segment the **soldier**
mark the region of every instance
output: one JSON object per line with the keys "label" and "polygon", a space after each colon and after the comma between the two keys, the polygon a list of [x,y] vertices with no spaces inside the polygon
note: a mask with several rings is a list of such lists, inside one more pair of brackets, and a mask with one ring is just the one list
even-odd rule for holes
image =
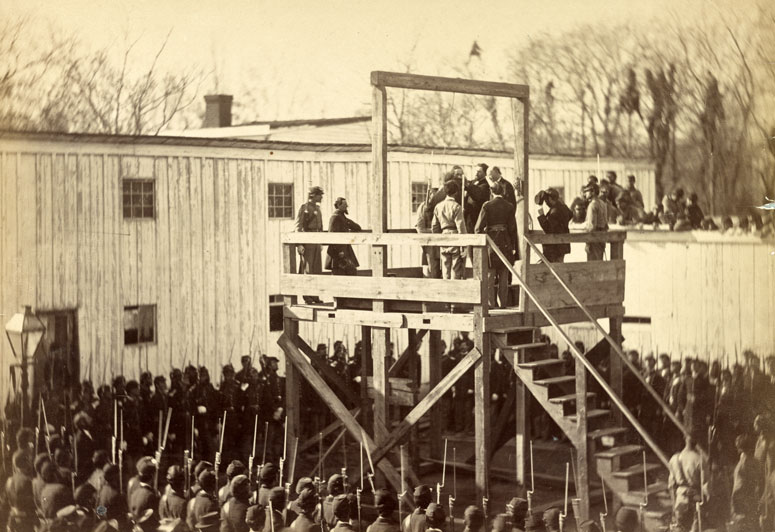
{"label": "soldier", "polygon": [[13,473],[7,480],[5,484],[5,499],[10,508],[10,515],[8,519],[8,532],[20,532],[31,531],[37,524],[37,519],[32,484],[32,477],[33,471],[31,462],[25,454],[15,454],[13,461]]}
{"label": "soldier", "polygon": [[334,512],[334,502],[337,496],[344,494],[344,479],[342,475],[336,472],[335,474],[331,475],[327,484],[327,497],[324,499],[322,507],[322,515],[323,521],[330,531],[336,524],[336,520]]}
{"label": "soldier", "polygon": [[260,505],[254,505],[249,507],[247,511],[245,521],[252,532],[258,532],[263,530],[266,517],[266,509]]}
{"label": "soldier", "polygon": [[639,528],[640,520],[638,514],[634,509],[622,506],[617,512],[615,516],[615,532],[636,532]]}
{"label": "soldier", "polygon": [[484,515],[482,510],[476,506],[470,505],[464,510],[464,523],[465,525],[464,532],[479,532],[482,530],[484,523]]}
{"label": "soldier", "polygon": [[[351,245],[338,244],[328,246],[326,262],[326,269],[331,270],[334,275],[356,275],[357,268],[359,263]],[[346,198],[340,197],[335,201],[335,211],[332,215],[329,222],[329,233],[342,232],[361,232],[361,227],[357,223],[347,217],[348,211],[348,206]]]}
{"label": "soldier", "polygon": [[277,486],[272,488],[269,494],[269,500],[271,503],[271,512],[268,504],[266,509],[267,515],[264,525],[264,532],[275,532],[283,529],[286,525],[285,515],[286,497],[284,488]]}
{"label": "soldier", "polygon": [[97,490],[91,484],[85,483],[76,489],[74,499],[77,515],[76,523],[79,530],[93,530],[97,522],[96,506],[97,498]]}
{"label": "soldier", "polygon": [[92,463],[90,459],[93,455],[97,446],[91,432],[92,419],[86,412],[79,412],[74,418],[73,423],[76,430],[75,441],[75,446],[78,458],[79,456],[77,475],[78,482],[85,482],[89,477],[92,471]]}
{"label": "soldier", "polygon": [[144,446],[147,441],[148,433],[143,434],[142,429],[140,409],[140,394],[139,385],[137,381],[132,380],[126,384],[126,395],[123,401],[123,416],[124,438],[126,442],[126,453],[129,459],[129,465],[135,463],[144,453]]}
{"label": "soldier", "polygon": [[120,479],[118,466],[114,464],[107,464],[103,469],[105,481],[99,490],[97,498],[97,506],[102,509],[101,514],[101,518],[105,520],[117,520],[119,524],[119,530],[126,530],[128,507],[126,500],[120,492],[121,479]]}
{"label": "soldier", "polygon": [[98,387],[98,403],[95,409],[94,419],[93,434],[96,448],[103,449],[110,448],[114,425],[114,402],[112,389],[110,385],[103,385]]}
{"label": "soldier", "polygon": [[[584,196],[589,202],[587,207],[585,220],[580,229],[585,232],[599,232],[608,230],[607,212],[604,203],[598,199],[599,188],[597,184],[592,183],[587,185],[583,188]],[[588,242],[586,245],[587,261],[602,260],[605,250],[606,242]]]}
{"label": "soldier", "polygon": [[290,527],[296,532],[321,532],[321,526],[317,523],[314,515],[318,499],[317,494],[313,488],[307,487],[301,491],[293,506],[294,511],[298,513],[298,517],[291,523]]}
{"label": "soldier", "polygon": [[732,511],[732,519],[737,525],[739,530],[755,530],[758,525],[758,507],[764,480],[761,463],[753,455],[753,441],[746,435],[741,435],[736,438],[735,444],[740,457],[733,474],[734,483],[731,495]]}
{"label": "soldier", "polygon": [[159,517],[157,512],[159,507],[159,497],[152,485],[157,468],[156,461],[149,457],[146,457],[138,462],[138,472],[137,483],[129,497],[129,511],[133,515],[135,522],[139,522],[141,518],[145,517],[149,509],[153,514],[143,521],[141,525],[142,530],[146,532],[155,531],[159,524]]}
{"label": "soldier", "polygon": [[141,471],[153,469],[157,468],[154,458],[149,456],[146,456],[139,459],[136,464],[136,468],[137,474],[130,478],[127,484],[127,502],[131,505],[132,496],[135,489],[139,488],[141,481]]}
{"label": "soldier", "polygon": [[216,490],[215,477],[213,472],[209,470],[205,470],[200,473],[198,478],[200,489],[193,500],[193,504],[189,503],[191,508],[187,508],[187,513],[186,522],[192,530],[194,529],[204,515],[214,512],[218,512],[219,508],[217,499],[215,495]]}
{"label": "soldier", "polygon": [[46,452],[37,454],[34,463],[34,470],[36,474],[35,478],[33,478],[31,483],[32,487],[34,504],[38,514],[42,515],[42,504],[41,493],[46,483],[42,476],[42,469],[45,464],[51,464],[51,457]]}
{"label": "soldier", "polygon": [[426,528],[425,510],[431,502],[431,491],[429,486],[425,485],[420,485],[415,488],[413,495],[415,507],[412,513],[407,516],[402,524],[402,530],[405,532],[424,532]]}
{"label": "soldier", "polygon": [[261,506],[268,507],[271,490],[276,484],[277,480],[278,469],[273,463],[268,462],[261,468],[260,477],[260,485],[257,497],[257,503]]}
{"label": "soldier", "polygon": [[[230,461],[236,459],[239,455],[239,444],[242,438],[243,433],[243,428],[242,424],[243,420],[240,409],[242,405],[242,392],[239,384],[236,380],[233,366],[227,363],[222,370],[222,380],[219,388],[221,403],[219,410],[220,412],[227,411],[227,421],[225,429],[224,436],[226,442],[232,442],[232,444],[224,448],[224,453],[225,459]],[[249,424],[250,429],[244,431],[244,433],[248,433],[252,434],[253,422]]]}
{"label": "soldier", "polygon": [[525,523],[525,532],[540,532],[544,530],[543,515],[537,512],[532,512],[528,514]]}
{"label": "soldier", "polygon": [[104,468],[109,462],[109,456],[107,451],[103,449],[100,449],[93,452],[91,459],[92,471],[87,480],[86,481],[94,487],[98,491],[104,481]]}
{"label": "soldier", "polygon": [[[295,230],[298,232],[319,232],[323,231],[322,215],[318,205],[321,201],[324,193],[322,188],[318,186],[314,186],[309,189],[308,197],[308,201],[300,207],[296,221]],[[321,248],[320,244],[307,244],[302,246],[297,246],[297,250],[300,256],[299,274],[318,274],[322,273],[321,254]],[[309,304],[318,304],[323,302],[316,296],[304,296],[304,300]]]}
{"label": "soldier", "polygon": [[559,522],[561,513],[559,508],[551,507],[544,511],[543,517],[543,521],[546,532],[559,532],[560,528]]}
{"label": "soldier", "polygon": [[189,499],[193,499],[200,490],[201,488],[199,484],[199,477],[201,473],[207,470],[212,472],[214,471],[214,467],[212,463],[207,461],[200,461],[194,468],[192,484],[190,491],[190,493],[186,495]]}
{"label": "soldier", "polygon": [[506,512],[497,515],[493,522],[493,530],[514,531],[524,531],[525,527],[525,521],[528,507],[526,499],[515,497],[506,505]]}
{"label": "soldier", "polygon": [[216,437],[220,412],[218,412],[219,405],[218,394],[210,381],[209,372],[206,367],[200,366],[198,373],[197,383],[189,391],[189,399],[190,409],[195,417],[195,426],[199,433],[199,443],[202,456],[210,457],[215,455],[216,447]]}
{"label": "soldier", "polygon": [[56,473],[60,483],[67,485],[71,485],[72,479],[72,456],[69,450],[64,448],[57,448],[54,452],[54,464],[56,468]]}
{"label": "soldier", "polygon": [[248,355],[242,355],[241,358],[241,369],[237,372],[235,376],[235,381],[243,387],[243,391],[246,388],[250,381],[249,380],[250,373],[255,370],[252,364],[253,360],[252,356]]}
{"label": "soldier", "polygon": [[195,527],[198,532],[219,532],[219,528],[221,524],[218,511],[213,511],[206,514],[201,515],[197,520]]}
{"label": "soldier", "polygon": [[169,487],[162,496],[159,503],[159,515],[160,519],[181,519],[185,522],[187,502],[185,498],[185,474],[182,468],[176,464],[168,468],[167,475],[167,480]]}
{"label": "soldier", "polygon": [[[279,407],[284,406],[283,394],[280,383],[280,379],[277,372],[279,364],[279,360],[273,356],[263,356],[263,368],[259,378],[263,383],[261,396],[262,400],[262,410],[264,414],[263,421],[272,421],[272,413]],[[261,415],[259,419],[263,419]],[[276,433],[281,435],[281,432]]]}
{"label": "soldier", "polygon": [[378,512],[378,518],[367,528],[366,532],[400,532],[399,524],[393,519],[393,514],[397,506],[397,501],[394,495],[386,489],[378,489],[375,495],[375,505]]}
{"label": "soldier", "polygon": [[232,479],[229,485],[230,498],[225,503],[221,511],[221,532],[247,532],[249,528],[246,522],[246,517],[249,506],[250,488],[248,477],[243,474],[239,474]]}
{"label": "soldier", "polygon": [[707,447],[707,439],[709,421],[712,415],[713,398],[707,375],[707,364],[699,359],[692,362],[692,376],[687,381],[686,403],[684,411],[684,422],[689,432],[695,436],[702,447]]}
{"label": "soldier", "polygon": [[669,463],[670,467],[668,486],[674,510],[674,520],[681,529],[686,530],[693,527],[693,523],[696,519],[695,504],[701,500],[702,491],[700,470],[703,466],[703,460],[696,448],[696,442],[691,435],[685,438],[685,445],[684,449],[672,456]]}
{"label": "soldier", "polygon": [[42,478],[45,484],[41,491],[41,512],[43,518],[51,520],[55,519],[57,512],[66,506],[73,503],[72,490],[69,484],[65,485],[60,482],[57,474],[56,467],[51,463],[45,463],[42,468]]}
{"label": "soldier", "polygon": [[[515,207],[503,198],[504,189],[501,183],[494,183],[491,188],[493,198],[485,203],[482,207],[474,231],[479,234],[487,234],[494,242],[510,264],[519,259],[517,226],[515,216]],[[508,306],[508,270],[500,258],[496,255],[494,251],[490,251],[489,258],[491,291],[489,296],[491,305],[496,307],[499,303],[501,308]]]}
{"label": "soldier", "polygon": [[354,529],[351,524],[351,520],[353,517],[354,503],[353,496],[351,495],[340,494],[335,497],[332,506],[336,524],[331,530],[331,532],[354,532]]}
{"label": "soldier", "polygon": [[[247,471],[247,467],[239,460],[233,460],[228,466],[226,472],[227,483],[218,490],[218,500],[221,505],[225,504],[231,496],[230,489],[232,480],[239,475],[245,475]],[[226,440],[230,442],[235,440]]]}
{"label": "soldier", "polygon": [[427,507],[425,512],[426,522],[426,532],[446,532],[446,517],[444,508],[441,504],[431,503]]}

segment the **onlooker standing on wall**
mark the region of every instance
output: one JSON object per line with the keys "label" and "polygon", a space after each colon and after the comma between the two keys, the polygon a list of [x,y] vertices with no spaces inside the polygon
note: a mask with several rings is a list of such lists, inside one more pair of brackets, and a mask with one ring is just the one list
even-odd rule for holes
{"label": "onlooker standing on wall", "polygon": [[663,223],[669,224],[671,230],[673,230],[679,214],[683,213],[685,210],[684,191],[681,187],[675,189],[672,193],[663,197],[662,201],[663,213],[659,220]]}
{"label": "onlooker standing on wall", "polygon": [[692,229],[701,229],[703,218],[704,220],[704,215],[698,203],[698,196],[696,193],[692,193],[689,198],[689,201],[687,207],[687,214],[689,223]]}
{"label": "onlooker standing on wall", "polygon": [[[322,188],[318,186],[314,186],[309,189],[308,197],[308,201],[301,206],[298,213],[295,226],[296,232],[319,232],[323,231],[322,215],[318,204],[321,202],[324,193]],[[310,274],[318,274],[322,273],[321,255],[321,248],[320,244],[308,244],[296,247],[301,259],[299,266],[299,273]],[[316,296],[304,296],[305,302],[314,304],[323,302]]]}
{"label": "onlooker standing on wall", "polygon": [[[572,212],[562,201],[559,196],[559,192],[555,189],[550,187],[546,190],[540,192],[535,198],[536,204],[539,205],[538,214],[539,212],[538,220],[541,227],[546,234],[565,234],[569,233],[568,225],[573,216]],[[548,262],[564,262],[564,256],[570,252],[570,243],[562,244],[543,244],[543,253]],[[547,214],[541,205],[545,203],[550,208]]]}
{"label": "onlooker standing on wall", "polygon": [[[587,232],[602,232],[608,230],[607,213],[605,204],[599,200],[598,196],[599,192],[598,184],[590,183],[583,188],[585,199],[589,201],[586,212],[586,217],[584,223],[580,228]],[[585,247],[588,261],[599,260],[603,259],[606,243],[604,242],[588,242]]]}
{"label": "onlooker standing on wall", "polygon": [[628,177],[628,186],[626,190],[629,194],[632,201],[638,206],[642,209],[645,209],[642,193],[635,187],[635,183],[636,179],[634,175],[630,174]]}

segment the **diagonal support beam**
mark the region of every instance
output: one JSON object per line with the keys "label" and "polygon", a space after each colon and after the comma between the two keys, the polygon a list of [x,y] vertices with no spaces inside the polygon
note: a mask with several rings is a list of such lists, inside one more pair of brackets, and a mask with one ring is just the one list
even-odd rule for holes
{"label": "diagonal support beam", "polygon": [[292,340],[296,345],[310,360],[314,368],[323,375],[325,379],[336,387],[346,398],[351,405],[360,404],[360,400],[339,376],[318,353],[313,350],[303,339],[298,336],[293,336]]}
{"label": "diagonal support beam", "polygon": [[479,349],[475,347],[462,359],[458,363],[411,411],[397,427],[391,431],[390,435],[378,449],[371,454],[375,463],[379,462],[411,429],[458,380],[479,361],[482,355]]}
{"label": "diagonal support beam", "polygon": [[401,370],[413,357],[417,355],[417,351],[421,344],[422,340],[429,330],[424,329],[417,332],[414,340],[405,350],[389,369],[388,374],[388,378],[397,377]]}
{"label": "diagonal support beam", "polygon": [[[324,380],[311,365],[297,345],[284,332],[278,340],[278,345],[282,348],[289,360],[299,372],[312,386],[334,415],[340,419],[347,430],[356,441],[361,442],[373,453],[377,447],[374,441],[367,433]],[[399,473],[388,460],[379,460],[375,458],[373,463],[384,475],[387,480],[398,493],[401,489],[401,478]],[[404,501],[413,508],[414,504],[411,497],[405,497]]]}
{"label": "diagonal support beam", "polygon": [[[331,434],[342,428],[342,422],[337,419],[327,426],[319,433],[300,444],[297,452],[301,453],[319,444],[320,434],[325,438]],[[356,420],[360,414],[361,408],[357,408],[349,411],[353,416]]]}

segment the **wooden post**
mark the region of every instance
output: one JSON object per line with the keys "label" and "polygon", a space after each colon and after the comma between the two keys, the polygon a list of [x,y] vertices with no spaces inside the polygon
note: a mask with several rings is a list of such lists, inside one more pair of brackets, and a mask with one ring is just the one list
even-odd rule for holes
{"label": "wooden post", "polygon": [[374,434],[371,411],[371,401],[368,395],[368,379],[372,374],[372,354],[371,327],[367,326],[361,326],[362,338],[361,377],[360,387],[361,407],[361,424],[368,429],[373,437]]}
{"label": "wooden post", "polygon": [[[520,488],[527,490],[526,477],[526,471],[529,466],[529,449],[530,433],[528,405],[529,395],[525,386],[520,378],[516,376],[515,380],[516,392],[515,400],[516,416],[515,456],[516,470],[516,480]],[[522,361],[523,356],[521,351],[515,354],[515,374],[516,372],[516,365]],[[534,489],[531,485],[529,489]]]}
{"label": "wooden post", "polygon": [[473,260],[474,278],[481,282],[481,304],[474,306],[474,343],[483,354],[474,368],[475,454],[476,466],[475,477],[477,501],[481,501],[483,497],[489,497],[490,425],[490,374],[491,356],[490,335],[484,329],[484,320],[489,314],[489,272],[488,255],[485,248],[477,247],[473,249]]}
{"label": "wooden post", "polygon": [[[419,346],[416,346],[418,335],[416,329],[410,328],[408,331],[408,345],[412,350],[409,361],[408,374],[413,386],[418,390],[420,385],[421,377],[419,369],[419,356],[418,352]],[[419,464],[418,441],[418,429],[416,425],[410,433],[409,448],[409,454],[412,458],[412,468],[416,469]],[[410,409],[404,408],[399,410],[400,414],[399,418],[399,422]],[[414,394],[414,404],[418,399],[418,395],[416,391]]]}
{"label": "wooden post", "polygon": [[587,382],[586,368],[580,363],[575,363],[576,387],[576,410],[577,414],[576,433],[573,443],[577,451],[576,478],[574,479],[577,496],[580,500],[580,517],[577,516],[577,523],[589,519],[589,468],[588,451]]}
{"label": "wooden post", "polygon": [[[621,398],[623,391],[623,362],[618,354],[611,348],[609,357],[610,363],[610,385],[614,392]],[[622,317],[609,317],[609,333],[612,339],[620,346],[622,341],[621,337],[622,321]],[[614,408],[613,415],[616,423],[621,426],[623,422],[623,416],[619,409]]]}
{"label": "wooden post", "polygon": [[[286,357],[285,364],[285,374],[286,420],[289,436],[292,437],[300,437],[300,378],[298,372],[290,361]],[[296,245],[283,245],[283,250],[284,272],[293,274],[296,270]],[[298,336],[298,322],[291,318],[284,317],[283,322],[284,333],[292,337]],[[284,296],[284,306],[287,307],[296,304],[297,296]]]}
{"label": "wooden post", "polygon": [[[518,244],[522,250],[522,267],[520,272],[523,279],[527,279],[527,272],[530,260],[530,246],[525,242],[524,235],[528,230],[530,189],[529,184],[529,133],[530,129],[529,118],[529,88],[528,90],[528,96],[519,99],[523,106],[523,170],[522,197],[523,201],[519,202],[523,208],[522,216],[520,221],[522,226],[523,236],[522,240]],[[518,308],[522,313],[526,309],[527,297],[520,288],[519,295],[519,303]]]}
{"label": "wooden post", "polygon": [[[429,449],[431,457],[438,460],[442,459],[442,447],[443,431],[445,427],[446,420],[443,415],[444,412],[441,403],[431,409],[430,424]],[[429,381],[430,389],[432,389],[440,382],[442,375],[442,357],[443,353],[440,353],[441,331],[435,330],[429,332],[430,337],[429,342]]]}

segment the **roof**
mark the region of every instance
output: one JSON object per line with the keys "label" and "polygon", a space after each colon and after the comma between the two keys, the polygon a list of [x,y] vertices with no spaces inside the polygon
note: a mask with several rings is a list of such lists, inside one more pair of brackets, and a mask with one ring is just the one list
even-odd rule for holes
{"label": "roof", "polygon": [[[0,130],[0,139],[58,142],[107,143],[123,145],[147,145],[253,149],[318,152],[371,152],[372,144],[328,143],[300,142],[230,138],[209,138],[151,135],[119,135],[95,133],[43,132]],[[444,154],[474,157],[481,156],[511,158],[514,152],[471,148],[448,148],[425,146],[388,144],[388,152],[417,153],[430,153],[434,151],[438,154],[441,149]],[[591,160],[592,156],[584,156],[572,154],[549,154],[531,153],[530,157],[558,160]],[[642,159],[624,159],[611,157],[606,160],[626,160],[631,163],[651,164],[649,160]]]}
{"label": "roof", "polygon": [[351,117],[330,118],[320,119],[301,119],[287,120],[265,121],[254,121],[243,124],[240,126],[249,125],[267,125],[272,129],[304,126],[321,127],[356,123],[361,122],[370,122],[371,116],[353,116]]}

